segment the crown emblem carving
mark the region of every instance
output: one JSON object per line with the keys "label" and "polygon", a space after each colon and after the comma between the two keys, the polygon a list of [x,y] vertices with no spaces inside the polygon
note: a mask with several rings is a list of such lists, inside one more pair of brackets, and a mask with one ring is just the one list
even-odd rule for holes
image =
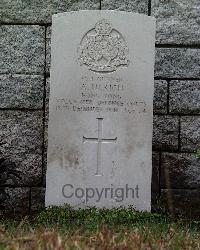
{"label": "crown emblem carving", "polygon": [[96,23],[94,27],[85,34],[82,39],[78,51],[79,55],[78,60],[81,66],[84,65],[90,70],[97,72],[101,72],[104,73],[116,71],[119,68],[129,65],[128,54],[128,48],[126,43],[123,37],[120,32],[113,28],[110,22],[106,19],[102,19]]}

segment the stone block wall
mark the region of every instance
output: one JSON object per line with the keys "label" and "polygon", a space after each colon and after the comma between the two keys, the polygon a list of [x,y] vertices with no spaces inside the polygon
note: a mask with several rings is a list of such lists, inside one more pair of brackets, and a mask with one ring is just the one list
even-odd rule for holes
{"label": "stone block wall", "polygon": [[200,160],[194,153],[200,146],[200,12],[200,0],[85,0],[52,0],[38,1],[2,0],[0,4],[0,89],[0,214],[27,214],[36,212],[44,203],[46,158],[49,82],[50,52],[51,15],[60,12],[84,9],[113,9],[142,13],[157,17],[156,49],[155,80],[154,117],[153,148],[152,204],[154,210],[161,204],[173,214],[185,214],[195,217],[200,216]]}

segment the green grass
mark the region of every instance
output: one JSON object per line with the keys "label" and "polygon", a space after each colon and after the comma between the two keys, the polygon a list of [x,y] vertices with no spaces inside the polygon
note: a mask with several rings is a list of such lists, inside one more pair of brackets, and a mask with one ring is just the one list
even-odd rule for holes
{"label": "green grass", "polygon": [[165,215],[145,212],[137,212],[132,208],[126,209],[122,208],[109,210],[92,208],[88,209],[81,209],[75,210],[68,206],[64,208],[53,207],[39,213],[33,218],[25,218],[19,221],[15,220],[0,220],[0,250],[5,249],[44,249],[48,250],[77,249],[178,249],[200,249],[200,232],[199,228],[200,222],[196,221],[190,221],[183,219],[175,220]]}

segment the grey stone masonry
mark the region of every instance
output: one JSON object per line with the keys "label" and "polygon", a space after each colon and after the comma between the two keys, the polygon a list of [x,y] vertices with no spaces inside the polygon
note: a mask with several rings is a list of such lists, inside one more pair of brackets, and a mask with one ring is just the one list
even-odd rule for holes
{"label": "grey stone masonry", "polygon": [[168,88],[168,82],[164,80],[155,80],[154,87],[154,113],[157,114],[166,114],[167,112],[167,108]]}
{"label": "grey stone masonry", "polygon": [[180,132],[181,130],[180,138],[181,150],[190,152],[197,151],[199,148],[200,150],[200,116],[187,116],[181,118],[181,127]]}
{"label": "grey stone masonry", "polygon": [[179,216],[179,217],[183,215],[191,218],[200,219],[199,206],[200,208],[200,196],[199,194],[200,190],[198,189],[163,189],[161,192],[161,202],[162,206],[164,209],[164,211],[168,211],[175,217]]}
{"label": "grey stone masonry", "polygon": [[169,112],[175,114],[200,114],[200,81],[179,81],[175,80],[177,81],[171,81],[169,87],[170,96],[169,101]]}
{"label": "grey stone masonry", "polygon": [[43,183],[45,186],[46,180],[46,175],[45,177],[47,165],[47,155],[48,139],[48,128],[49,112],[49,103],[50,87],[50,80],[49,76],[46,80],[46,88],[45,105],[45,115],[44,119],[45,117],[44,123],[45,127],[44,125],[44,170]]}
{"label": "grey stone masonry", "polygon": [[44,209],[45,192],[45,188],[38,187],[35,187],[31,188],[31,200],[30,209],[31,213],[39,212],[37,211],[43,209]]}
{"label": "grey stone masonry", "polygon": [[12,74],[14,75],[8,74],[10,75],[0,75],[0,108],[17,108],[21,109],[25,108],[32,109],[42,109],[43,107],[44,84],[44,81],[43,76],[37,75],[22,75]]}
{"label": "grey stone masonry", "polygon": [[187,189],[200,188],[200,160],[196,155],[187,153],[189,154],[184,153],[180,154],[174,153],[164,153],[162,154],[161,175],[161,181],[162,185],[161,188],[165,188],[169,189],[178,188],[182,189],[186,188]]}
{"label": "grey stone masonry", "polygon": [[16,218],[16,217],[20,217],[29,213],[29,197],[30,189],[28,188],[11,188],[7,187],[3,188],[0,187],[0,215],[7,215]]}
{"label": "grey stone masonry", "polygon": [[200,49],[182,48],[157,48],[156,50],[155,77],[164,78],[199,78],[200,76]]}
{"label": "grey stone masonry", "polygon": [[170,0],[166,1],[160,0],[152,0],[152,4],[151,11],[152,9],[152,14],[157,20],[157,33],[156,35],[157,43],[170,44],[200,44],[200,31],[199,27],[200,21],[200,4],[199,0]]}
{"label": "grey stone masonry", "polygon": [[158,193],[159,191],[159,177],[160,179],[159,172],[159,164],[160,166],[159,162],[160,164],[159,153],[157,152],[153,152],[152,159],[153,164],[152,177],[152,190]]}
{"label": "grey stone masonry", "polygon": [[151,191],[151,195],[152,211],[156,210],[158,204],[159,198],[160,188],[159,184],[160,176],[159,170],[160,164],[160,154],[157,152],[153,152],[152,159],[152,180]]}
{"label": "grey stone masonry", "polygon": [[178,117],[170,116],[156,116],[158,115],[154,116],[154,120],[153,139],[153,148],[156,150],[177,150],[178,148],[179,127],[179,122]]}
{"label": "grey stone masonry", "polygon": [[59,0],[61,1],[56,0],[52,0],[40,1],[41,0],[28,1],[14,0],[16,1],[5,0],[1,0],[0,5],[0,10],[1,22],[12,23],[50,23],[52,14],[55,14],[61,12],[70,11],[74,11],[82,9],[100,9],[100,0]]}
{"label": "grey stone masonry", "polygon": [[[38,111],[33,112],[23,111],[0,111],[0,139],[1,143],[0,154],[0,171],[3,171],[4,180],[3,185],[22,186],[35,186],[39,185],[42,181],[42,135],[43,137],[42,128],[42,112]],[[12,168],[13,174],[10,174],[11,168]]]}
{"label": "grey stone masonry", "polygon": [[46,147],[47,145],[47,131],[48,127],[49,111],[49,105],[50,89],[50,80],[49,76],[46,80],[46,89],[45,104],[45,130],[46,128],[45,133],[45,137]]}
{"label": "grey stone masonry", "polygon": [[124,1],[118,0],[101,0],[101,8],[105,10],[107,9],[112,10],[128,11],[141,13],[148,14],[148,0],[122,0]]}
{"label": "grey stone masonry", "polygon": [[9,25],[2,25],[0,28],[0,35],[1,33],[0,45],[1,49],[0,54],[2,59],[0,61],[0,73],[25,73],[42,74],[44,70],[45,60],[45,28],[40,26]]}
{"label": "grey stone masonry", "polygon": [[49,27],[51,26],[47,27],[46,32],[46,72],[48,72],[49,74],[50,70],[51,56],[51,27]]}

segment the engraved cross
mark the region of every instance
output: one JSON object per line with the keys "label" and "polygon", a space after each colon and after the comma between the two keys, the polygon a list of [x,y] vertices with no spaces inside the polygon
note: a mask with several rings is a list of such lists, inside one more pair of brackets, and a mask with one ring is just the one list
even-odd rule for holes
{"label": "engraved cross", "polygon": [[103,118],[97,118],[98,122],[98,137],[96,138],[88,138],[84,136],[83,137],[83,143],[87,142],[92,143],[97,143],[97,167],[95,175],[98,176],[102,176],[103,174],[101,172],[101,147],[102,143],[116,143],[117,141],[117,137],[108,139],[104,138],[102,138],[103,130]]}

